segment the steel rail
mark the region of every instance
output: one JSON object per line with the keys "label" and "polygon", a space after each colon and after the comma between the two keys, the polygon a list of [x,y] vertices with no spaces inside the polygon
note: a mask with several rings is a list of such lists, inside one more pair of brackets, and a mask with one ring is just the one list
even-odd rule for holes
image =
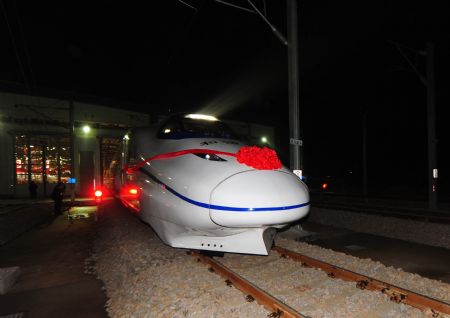
{"label": "steel rail", "polygon": [[285,257],[302,263],[302,266],[310,267],[320,269],[327,273],[328,276],[332,278],[337,278],[348,281],[356,282],[356,288],[365,289],[375,291],[380,291],[389,297],[391,301],[398,303],[403,303],[424,311],[426,310],[430,310],[433,317],[439,317],[441,313],[450,314],[450,304],[399,287],[349,270],[294,252],[278,246],[271,248],[275,251],[281,254],[281,257]]}
{"label": "steel rail", "polygon": [[251,283],[245,279],[210,257],[202,255],[197,252],[191,252],[192,255],[197,258],[197,261],[209,266],[209,271],[216,273],[226,279],[225,283],[230,286],[234,286],[245,294],[246,294],[246,300],[251,302],[255,300],[271,312],[268,317],[276,318],[283,317],[297,318],[299,317],[306,318],[306,317],[292,308]]}
{"label": "steel rail", "polygon": [[407,209],[399,207],[368,206],[367,205],[359,204],[328,202],[314,202],[312,207],[336,210],[343,210],[351,212],[363,213],[382,216],[402,218],[425,222],[450,224],[450,212],[430,211],[423,209]]}

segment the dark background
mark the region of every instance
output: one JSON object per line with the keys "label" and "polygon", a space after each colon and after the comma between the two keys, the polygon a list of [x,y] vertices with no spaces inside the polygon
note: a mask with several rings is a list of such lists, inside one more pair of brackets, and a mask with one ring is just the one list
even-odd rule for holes
{"label": "dark background", "polygon": [[[186,0],[194,9],[176,0],[138,2],[90,1],[39,1],[1,0],[0,31],[2,42],[0,69],[0,83],[4,88],[13,86],[31,94],[62,91],[104,97],[127,104],[132,109],[156,115],[180,111],[201,111],[215,114],[223,118],[265,124],[275,127],[277,151],[286,163],[288,156],[288,130],[287,51],[259,16],[208,0]],[[426,88],[392,41],[401,44],[403,52],[424,76],[426,58],[416,53],[424,50],[428,41],[435,43],[435,54],[438,155],[442,199],[449,194],[450,158],[446,151],[449,144],[449,52],[449,1],[370,1],[299,1],[300,93],[301,123],[304,145],[304,168],[307,176],[316,177],[333,176],[347,185],[341,190],[361,192],[362,152],[362,115],[367,113],[369,190],[373,193],[426,197],[427,181],[427,155]],[[253,0],[262,11],[265,6],[267,18],[286,35],[286,1]],[[233,0],[234,4],[249,7],[245,0]]]}

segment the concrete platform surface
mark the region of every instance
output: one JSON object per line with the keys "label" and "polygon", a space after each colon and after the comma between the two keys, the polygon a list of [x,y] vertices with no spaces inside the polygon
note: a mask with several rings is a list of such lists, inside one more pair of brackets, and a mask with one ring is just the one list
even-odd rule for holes
{"label": "concrete platform surface", "polygon": [[51,222],[39,226],[0,247],[0,267],[20,266],[21,273],[17,281],[5,295],[0,295],[0,316],[4,316],[23,313],[22,317],[108,317],[104,307],[107,299],[102,289],[102,282],[91,275],[85,274],[85,259],[89,256],[92,244],[95,223],[93,217],[76,219],[70,222],[65,214],[58,217]]}

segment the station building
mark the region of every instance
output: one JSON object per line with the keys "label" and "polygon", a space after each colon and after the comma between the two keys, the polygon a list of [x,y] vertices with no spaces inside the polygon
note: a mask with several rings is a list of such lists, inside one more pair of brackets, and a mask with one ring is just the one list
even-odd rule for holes
{"label": "station building", "polygon": [[[0,198],[22,198],[29,196],[28,184],[33,180],[38,186],[38,197],[48,197],[58,181],[67,182],[70,192],[77,196],[91,196],[96,187],[111,187],[113,180],[109,167],[114,165],[114,155],[118,153],[124,136],[131,127],[145,126],[150,124],[150,114],[127,110],[125,105],[106,106],[106,103],[87,102],[83,99],[58,97],[45,97],[0,91]],[[272,127],[234,121],[226,121],[239,135],[249,140],[251,144],[267,145],[274,148],[274,132]],[[159,121],[165,117],[158,117]]]}
{"label": "station building", "polygon": [[0,91],[0,197],[25,197],[29,195],[28,188],[29,182],[34,181],[38,186],[38,197],[44,197],[49,196],[56,182],[60,180],[65,183],[69,183],[77,195],[88,195],[94,187],[110,182],[109,167],[125,133],[130,127],[143,126],[150,124],[150,118],[148,114],[69,99],[41,97]]}

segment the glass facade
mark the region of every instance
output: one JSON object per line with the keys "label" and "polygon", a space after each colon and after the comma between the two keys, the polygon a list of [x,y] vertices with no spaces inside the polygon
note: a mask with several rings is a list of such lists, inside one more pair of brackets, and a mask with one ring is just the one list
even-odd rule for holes
{"label": "glass facade", "polygon": [[49,183],[55,183],[58,181],[59,171],[60,170],[58,164],[59,157],[58,146],[58,140],[55,138],[49,138],[50,144],[45,146],[45,169],[47,181]]}
{"label": "glass facade", "polygon": [[43,146],[34,138],[30,138],[30,142],[29,146],[30,150],[31,172],[31,180],[35,181],[37,183],[42,183],[43,181]]}
{"label": "glass facade", "polygon": [[16,184],[26,184],[32,180],[39,184],[44,182],[49,183],[55,183],[59,180],[67,182],[70,177],[71,173],[70,144],[70,138],[62,136],[36,135],[16,135],[15,140]]}
{"label": "glass facade", "polygon": [[60,138],[60,145],[58,154],[59,154],[60,169],[60,173],[61,179],[63,182],[67,183],[71,176],[71,168],[70,147],[70,137],[62,137],[64,138]]}
{"label": "glass facade", "polygon": [[15,151],[16,173],[16,184],[28,184],[28,149],[29,149],[26,136],[25,135],[15,136]]}

